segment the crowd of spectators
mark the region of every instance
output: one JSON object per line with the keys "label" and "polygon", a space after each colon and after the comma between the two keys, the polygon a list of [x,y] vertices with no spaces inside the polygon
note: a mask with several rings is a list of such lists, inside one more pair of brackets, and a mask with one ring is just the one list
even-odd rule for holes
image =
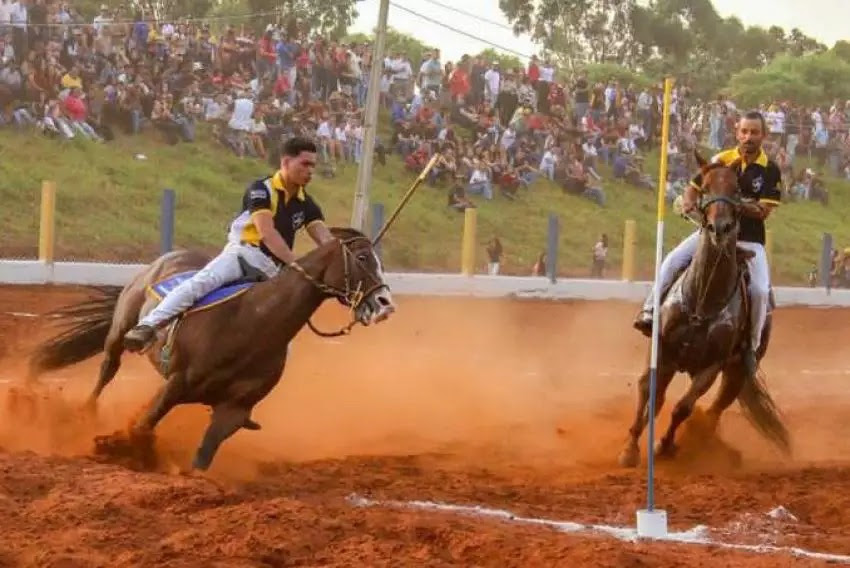
{"label": "crowd of spectators", "polygon": [[[154,128],[168,144],[193,143],[198,123],[208,123],[215,139],[238,156],[273,160],[280,141],[294,134],[315,138],[321,150],[321,175],[334,176],[338,169],[361,161],[363,141],[363,108],[373,56],[369,42],[332,41],[303,29],[295,22],[273,23],[257,28],[200,20],[163,22],[146,19],[141,12],[122,18],[103,4],[98,15],[86,21],[66,3],[52,0],[0,1],[0,123],[36,130],[63,140],[80,137],[99,142],[109,141],[120,131],[130,135]],[[659,145],[662,97],[661,86],[639,87],[612,79],[592,80],[581,70],[572,77],[558,70],[551,60],[534,57],[525,66],[503,68],[499,62],[465,54],[458,62],[444,62],[438,50],[431,50],[418,62],[399,51],[388,53],[381,63],[380,99],[391,122],[391,134],[379,138],[376,148],[378,164],[385,163],[387,153],[398,153],[407,168],[418,173],[436,151],[441,154],[427,181],[446,190],[449,208],[462,211],[480,199],[513,201],[545,177],[566,192],[605,206],[604,175],[641,190],[654,191],[658,184],[645,166],[646,154]],[[850,103],[835,102],[830,109],[804,108],[777,101],[763,107],[771,133],[766,148],[782,169],[787,198],[828,201],[828,192],[814,167],[850,178]],[[681,192],[695,168],[692,151],[699,143],[716,150],[734,143],[735,104],[722,98],[710,102],[695,100],[687,86],[676,85],[672,95],[667,196],[671,201]],[[796,167],[798,155],[812,157],[806,167]]]}

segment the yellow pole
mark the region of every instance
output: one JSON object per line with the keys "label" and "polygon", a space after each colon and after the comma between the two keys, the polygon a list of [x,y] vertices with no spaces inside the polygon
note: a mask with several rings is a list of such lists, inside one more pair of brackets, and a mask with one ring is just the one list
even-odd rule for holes
{"label": "yellow pole", "polygon": [[461,261],[462,267],[462,274],[469,276],[475,275],[476,240],[477,212],[476,208],[466,208],[464,212],[464,223],[462,243],[462,257]]}
{"label": "yellow pole", "polygon": [[[657,223],[653,313],[653,320],[650,359],[647,442],[648,459],[647,476],[647,508],[645,512],[652,516],[655,511],[655,496],[654,492],[655,472],[654,450],[656,399],[660,325],[660,295],[659,284],[663,250],[666,182],[668,163],[668,149],[670,118],[670,110],[673,82],[672,78],[666,78],[664,85],[664,92],[662,116],[662,127],[659,169],[657,204]],[[661,513],[657,516],[664,521],[666,533],[666,513]],[[638,524],[640,524],[641,512],[638,512]],[[642,532],[639,526],[638,533]]]}
{"label": "yellow pole", "polygon": [[625,223],[623,245],[622,274],[622,279],[626,281],[634,281],[635,277],[635,266],[637,238],[636,227],[636,221],[632,220],[626,220]]}
{"label": "yellow pole", "polygon": [[40,215],[39,238],[39,261],[50,264],[54,262],[55,235],[55,200],[56,186],[54,181],[43,181],[41,191]]}

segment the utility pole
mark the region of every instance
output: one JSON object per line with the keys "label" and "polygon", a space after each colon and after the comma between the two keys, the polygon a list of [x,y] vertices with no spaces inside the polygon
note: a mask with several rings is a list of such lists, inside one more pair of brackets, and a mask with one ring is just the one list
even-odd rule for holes
{"label": "utility pole", "polygon": [[361,155],[361,161],[358,171],[352,214],[351,227],[361,231],[365,230],[366,220],[369,204],[369,185],[371,181],[374,149],[378,118],[380,87],[380,81],[383,67],[389,6],[389,0],[380,0],[379,18],[374,48],[372,52],[372,59],[363,126],[363,145]]}

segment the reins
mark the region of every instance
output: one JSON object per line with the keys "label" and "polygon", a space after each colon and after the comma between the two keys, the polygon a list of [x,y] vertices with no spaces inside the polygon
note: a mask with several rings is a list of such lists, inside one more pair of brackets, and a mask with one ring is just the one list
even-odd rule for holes
{"label": "reins", "polygon": [[[344,290],[326,284],[313,277],[297,261],[286,266],[293,269],[300,274],[317,289],[327,297],[335,297],[344,301],[349,307],[350,321],[338,330],[333,332],[323,332],[316,327],[309,318],[307,323],[312,332],[323,338],[332,338],[349,334],[351,330],[358,322],[355,312],[365,298],[381,288],[386,288],[387,284],[377,283],[365,291],[362,290],[362,281],[358,282],[357,286],[353,289],[350,279],[350,270],[352,262],[360,268],[364,269],[361,262],[354,257],[348,245],[359,240],[371,242],[366,236],[358,236],[339,241],[343,256],[345,286]],[[380,278],[374,277],[375,282],[380,282]]]}
{"label": "reins", "polygon": [[[736,198],[720,195],[701,196],[698,207],[700,220],[698,221],[689,215],[682,214],[683,217],[699,227],[701,232],[707,229],[707,220],[706,211],[708,207],[716,203],[725,203],[733,207],[735,211],[735,230],[737,231],[739,220],[741,201]],[[691,316],[699,319],[705,317],[700,313],[708,291],[709,285],[720,262],[721,258],[729,256],[727,251],[721,250],[715,259],[707,278],[698,287],[698,295],[697,302],[695,306],[696,313]]]}

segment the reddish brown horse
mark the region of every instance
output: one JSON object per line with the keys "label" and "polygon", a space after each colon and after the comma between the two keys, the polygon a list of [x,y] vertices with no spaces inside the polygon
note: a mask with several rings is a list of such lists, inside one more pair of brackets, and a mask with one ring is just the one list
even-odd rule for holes
{"label": "reddish brown horse", "polygon": [[[746,416],[762,435],[785,452],[790,452],[789,435],[761,378],[748,379],[741,356],[742,346],[749,332],[749,318],[746,287],[746,260],[751,253],[737,247],[740,198],[737,173],[740,161],[724,166],[718,163],[709,164],[697,153],[697,160],[703,174],[703,195],[699,206],[701,225],[699,245],[691,263],[675,281],[661,301],[657,379],[656,414],[661,410],[669,384],[677,371],[687,372],[691,378],[690,388],[674,407],[670,426],[655,448],[658,457],[670,457],[676,453],[675,437],[678,428],[692,413],[697,402],[712,387],[721,371],[723,378],[718,395],[707,411],[711,430],[715,429],[723,412],[737,399]],[[640,378],[636,413],[626,445],[618,458],[622,466],[635,467],[639,462],[639,440],[647,423],[649,392],[649,369]],[[769,312],[757,358],[762,359],[768,346],[772,318]]]}
{"label": "reddish brown horse", "polygon": [[[138,439],[151,439],[154,428],[176,404],[202,403],[213,408],[211,420],[193,461],[193,468],[205,471],[210,465],[221,443],[241,428],[260,429],[251,419],[252,409],[278,384],[285,366],[289,343],[325,299],[334,297],[352,309],[354,320],[365,325],[386,318],[395,308],[370,239],[354,229],[333,228],[335,239],[318,247],[300,259],[297,266],[284,269],[273,278],[252,285],[242,293],[209,309],[188,314],[161,333],[147,356],[166,380],[130,433]],[[92,406],[118,371],[123,350],[122,337],[158,300],[149,293],[152,287],[174,275],[202,268],[209,259],[195,252],[177,251],[161,256],[122,289],[101,289],[99,297],[57,312],[58,321],[69,326],[64,332],[39,346],[30,361],[32,378],[42,372],[62,368],[105,351],[99,377],[89,400]]]}

